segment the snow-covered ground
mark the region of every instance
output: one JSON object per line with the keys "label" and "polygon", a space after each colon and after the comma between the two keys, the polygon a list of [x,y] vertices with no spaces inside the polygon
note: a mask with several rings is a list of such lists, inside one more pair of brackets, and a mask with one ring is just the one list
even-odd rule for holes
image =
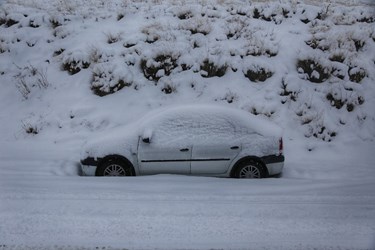
{"label": "snow-covered ground", "polygon": [[286,142],[286,166],[283,177],[257,180],[246,180],[166,175],[125,178],[99,178],[81,177],[77,175],[75,144],[55,145],[41,141],[1,144],[0,173],[0,242],[5,245],[4,249],[43,248],[66,249],[104,247],[135,249],[374,249],[375,236],[375,162],[371,156],[375,149],[373,142],[328,149],[325,145],[315,153],[307,154],[298,146]]}
{"label": "snow-covered ground", "polygon": [[[375,16],[372,1],[311,1],[224,1],[142,1],[2,0],[0,6],[0,249],[89,249],[97,247],[127,249],[375,249],[375,87]],[[219,103],[239,108],[271,120],[283,128],[286,160],[283,175],[279,178],[256,180],[243,180],[165,175],[128,178],[93,178],[81,176],[78,163],[82,146],[88,139],[134,120],[156,107],[188,103]]]}

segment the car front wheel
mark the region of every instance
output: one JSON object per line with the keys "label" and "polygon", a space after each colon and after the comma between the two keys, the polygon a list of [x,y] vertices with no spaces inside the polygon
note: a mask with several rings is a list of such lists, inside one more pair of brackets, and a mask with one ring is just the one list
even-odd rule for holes
{"label": "car front wheel", "polygon": [[97,176],[131,176],[133,175],[130,167],[120,160],[115,159],[113,160],[109,160],[100,165],[97,170],[96,173]]}
{"label": "car front wheel", "polygon": [[263,169],[259,162],[253,161],[248,161],[243,163],[242,163],[238,166],[236,171],[235,172],[235,178],[249,179],[258,178],[264,178],[265,176],[264,170]]}

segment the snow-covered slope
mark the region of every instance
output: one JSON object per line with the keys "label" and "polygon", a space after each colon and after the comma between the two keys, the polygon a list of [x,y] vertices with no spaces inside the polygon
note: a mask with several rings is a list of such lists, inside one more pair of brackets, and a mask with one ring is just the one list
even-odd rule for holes
{"label": "snow-covered slope", "polygon": [[[351,1],[286,1],[194,0],[179,1],[95,0],[0,0],[0,249],[51,249],[92,248],[103,246],[138,249],[211,249],[374,249],[375,219],[375,161],[372,155],[375,150],[375,20],[373,0]],[[80,177],[77,164],[82,145],[89,139],[135,120],[156,108],[191,103],[218,103],[245,110],[276,123],[283,128],[286,160],[282,178],[243,182],[237,180],[166,176],[152,176],[127,179],[89,178]]]}
{"label": "snow-covered slope", "polygon": [[281,125],[291,137],[303,138],[307,141],[323,140],[328,141],[351,136],[365,140],[375,137],[374,107],[375,51],[374,10],[368,5],[303,4],[292,1],[279,2],[207,1],[177,2],[97,1],[37,1],[27,2],[10,0],[3,4],[0,14],[1,30],[0,78],[1,84],[1,108],[2,137],[9,140],[22,139],[29,134],[37,133],[41,136],[91,133],[128,122],[146,111],[162,105],[173,105],[177,103],[221,102],[267,117]]}

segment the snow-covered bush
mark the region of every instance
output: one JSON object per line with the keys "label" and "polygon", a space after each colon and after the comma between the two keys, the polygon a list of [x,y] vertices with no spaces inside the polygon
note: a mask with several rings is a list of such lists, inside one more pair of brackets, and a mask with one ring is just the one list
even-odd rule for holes
{"label": "snow-covered bush", "polygon": [[354,89],[343,86],[340,84],[335,84],[328,93],[327,92],[326,98],[330,103],[330,105],[337,108],[338,109],[340,109],[345,106],[348,112],[352,112],[355,108],[357,106],[362,105],[365,101],[364,97],[360,94],[358,90],[354,92]]}
{"label": "snow-covered bush", "polygon": [[115,43],[121,40],[121,38],[122,34],[120,33],[115,34],[111,33],[106,33],[107,39],[107,43],[110,44]]}
{"label": "snow-covered bush", "polygon": [[70,52],[64,53],[62,68],[63,70],[68,72],[69,74],[73,75],[81,71],[81,69],[86,69],[90,66],[89,55],[80,50],[76,50]]}
{"label": "snow-covered bush", "polygon": [[10,27],[21,22],[22,19],[25,19],[24,15],[23,15],[20,13],[12,13],[7,15],[6,15],[0,18],[0,25],[5,25],[5,27]]}
{"label": "snow-covered bush", "polygon": [[265,81],[273,75],[273,72],[261,67],[255,66],[250,69],[248,69],[245,73],[245,75],[250,81],[255,82],[263,82]]}
{"label": "snow-covered bush", "polygon": [[144,75],[147,79],[154,81],[158,81],[161,77],[170,75],[173,69],[177,68],[177,62],[178,56],[176,55],[166,54],[162,54],[150,59],[142,59],[140,65]]}
{"label": "snow-covered bush", "polygon": [[350,81],[358,83],[360,83],[366,76],[367,75],[365,69],[358,67],[349,67],[349,68],[348,72]]}
{"label": "snow-covered bush", "polygon": [[210,59],[205,59],[202,63],[200,67],[201,76],[206,78],[215,77],[220,77],[224,76],[228,66],[225,64],[221,65],[217,65],[212,61],[208,60]]}
{"label": "snow-covered bush", "polygon": [[210,33],[212,29],[210,19],[207,17],[197,16],[195,16],[187,20],[182,20],[180,24],[180,29],[186,30],[190,31],[192,35],[199,33],[205,35],[209,34]]}
{"label": "snow-covered bush", "polygon": [[92,81],[91,86],[93,93],[99,96],[104,96],[115,93],[125,87],[131,86],[133,79],[133,75],[129,69],[125,64],[121,66],[116,64],[100,63],[102,64],[97,64],[93,70],[93,77]]}
{"label": "snow-covered bush", "polygon": [[298,83],[298,79],[293,78],[291,79],[287,77],[283,77],[281,83],[281,89],[279,93],[282,98],[281,103],[284,104],[291,101],[296,102],[299,94],[302,91],[300,86]]}
{"label": "snow-covered bush", "polygon": [[321,83],[325,81],[330,77],[331,73],[331,68],[327,65],[322,65],[321,61],[318,62],[318,60],[311,58],[307,58],[309,59],[302,59],[298,60],[297,65],[297,70],[300,75],[302,79],[305,79],[315,83]]}

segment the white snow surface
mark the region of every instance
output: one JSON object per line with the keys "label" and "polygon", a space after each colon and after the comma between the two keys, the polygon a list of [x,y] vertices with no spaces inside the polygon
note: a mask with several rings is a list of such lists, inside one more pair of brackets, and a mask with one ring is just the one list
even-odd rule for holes
{"label": "white snow surface", "polygon": [[[87,0],[0,0],[0,249],[270,249],[375,249],[375,83],[375,18],[373,0],[353,1],[241,1],[189,0],[185,1]],[[147,114],[157,115],[157,109],[191,104],[227,106],[256,115],[263,129],[267,131],[268,122],[274,123],[283,129],[285,165],[282,177],[257,180],[244,180],[166,175],[125,178],[81,177],[78,163],[83,145],[102,135],[107,136],[121,130]],[[152,134],[151,128],[141,132]]]}

